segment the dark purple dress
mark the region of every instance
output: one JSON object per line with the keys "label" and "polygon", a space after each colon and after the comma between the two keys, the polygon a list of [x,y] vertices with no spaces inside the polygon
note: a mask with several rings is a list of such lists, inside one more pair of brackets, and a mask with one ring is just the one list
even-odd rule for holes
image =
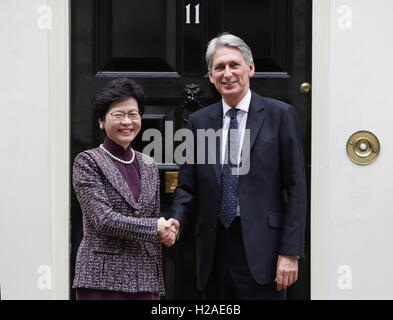
{"label": "dark purple dress", "polygon": [[[149,292],[145,292],[133,293],[102,290],[83,288],[76,288],[76,296],[77,300],[154,300],[154,294]],[[126,165],[119,162],[111,158],[127,183],[136,201],[138,201],[141,189],[138,165],[136,159],[134,160],[132,164]],[[130,147],[126,150],[112,141],[112,140],[106,137],[103,144],[104,148],[117,157],[128,162],[132,157],[132,152]]]}
{"label": "dark purple dress", "polygon": [[[140,194],[141,188],[138,165],[136,159],[134,160],[132,164],[128,165],[122,164],[122,163],[111,158],[114,163],[126,181],[131,191],[133,196],[137,202]],[[120,146],[115,143],[107,137],[106,137],[102,146],[107,150],[113,155],[123,160],[128,161],[132,159],[132,154],[131,147],[127,148],[127,150]]]}

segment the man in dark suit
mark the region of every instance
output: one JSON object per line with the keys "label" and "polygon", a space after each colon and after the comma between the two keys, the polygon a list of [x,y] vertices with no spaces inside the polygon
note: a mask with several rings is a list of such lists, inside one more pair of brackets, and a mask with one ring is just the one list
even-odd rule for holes
{"label": "man in dark suit", "polygon": [[[195,160],[202,150],[205,154],[205,162],[186,163],[180,167],[178,187],[175,192],[171,210],[172,217],[178,221],[183,232],[187,225],[196,217],[197,265],[198,287],[207,299],[286,299],[286,288],[298,279],[298,259],[304,255],[304,237],[306,206],[306,187],[301,135],[294,110],[291,106],[283,102],[260,96],[249,89],[250,79],[256,72],[251,51],[241,38],[225,33],[209,42],[206,54],[210,80],[222,97],[221,101],[196,112],[189,117],[188,128],[193,132],[195,139],[194,147]],[[197,140],[197,130],[208,130],[208,128],[220,133],[217,145],[217,164],[211,164],[211,150],[204,145],[208,142]]]}

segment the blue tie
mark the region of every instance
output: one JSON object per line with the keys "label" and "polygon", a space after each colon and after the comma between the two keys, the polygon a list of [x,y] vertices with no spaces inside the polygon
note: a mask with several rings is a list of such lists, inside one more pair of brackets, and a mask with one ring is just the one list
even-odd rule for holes
{"label": "blue tie", "polygon": [[230,119],[230,124],[228,133],[226,155],[223,167],[222,180],[222,187],[221,204],[219,218],[225,229],[228,229],[236,216],[237,205],[238,183],[237,167],[238,157],[238,123],[236,118],[238,110],[233,108],[229,111]]}

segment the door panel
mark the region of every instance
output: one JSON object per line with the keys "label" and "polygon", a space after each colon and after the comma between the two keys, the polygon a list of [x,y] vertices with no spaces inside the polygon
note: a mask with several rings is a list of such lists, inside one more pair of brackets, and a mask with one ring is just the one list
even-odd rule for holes
{"label": "door panel", "polygon": [[172,1],[152,0],[139,1],[117,0],[98,0],[96,9],[97,43],[98,64],[97,71],[100,75],[109,72],[150,72],[173,73],[173,76],[177,76],[176,71],[178,67],[176,63],[176,2]]}
{"label": "door panel", "polygon": [[[204,58],[207,42],[219,33],[228,31],[243,38],[253,51],[256,73],[251,82],[251,88],[260,94],[285,101],[293,105],[301,125],[304,142],[308,184],[310,168],[310,123],[311,119],[310,96],[299,92],[300,83],[311,80],[311,0],[264,0],[256,1],[246,0],[241,2],[233,0],[147,0],[143,1],[121,0],[71,0],[72,34],[71,91],[71,163],[79,152],[99,145],[104,137],[93,117],[92,102],[99,89],[113,78],[124,76],[134,78],[143,86],[146,96],[146,106],[142,121],[142,131],[133,143],[133,147],[140,151],[150,142],[142,141],[143,130],[154,128],[162,132],[163,142],[169,133],[165,129],[167,120],[171,122],[175,131],[187,125],[181,116],[195,110],[185,110],[185,87],[190,84],[198,86],[201,93],[201,104],[205,106],[219,100],[220,96],[209,81]],[[164,248],[164,265],[167,295],[166,299],[199,299],[201,295],[196,288],[195,253],[195,239],[191,231],[186,234],[186,238],[171,248]],[[166,156],[176,148],[177,142],[173,146],[163,143],[159,164],[161,183],[161,209],[163,216],[167,217],[172,197],[165,189],[166,173],[178,170],[178,165]],[[288,297],[294,299],[308,299],[310,295],[309,284],[309,232],[307,230],[306,261],[301,262],[299,280],[288,292]],[[80,209],[74,193],[72,192],[71,208],[72,242],[72,280],[76,254],[82,235],[82,222]]]}
{"label": "door panel", "polygon": [[[213,37],[224,30],[229,30],[243,39],[247,39],[246,42],[252,50],[257,73],[256,77],[263,76],[267,73],[289,73],[289,64],[291,53],[289,45],[289,39],[290,33],[288,33],[289,1],[285,0],[258,1],[248,0],[243,1],[239,7],[239,2],[235,0],[226,0],[221,2],[217,8],[211,10],[212,13],[219,12],[216,18],[212,17],[212,23],[210,27],[209,39]],[[217,6],[216,1],[208,2],[212,6]]]}

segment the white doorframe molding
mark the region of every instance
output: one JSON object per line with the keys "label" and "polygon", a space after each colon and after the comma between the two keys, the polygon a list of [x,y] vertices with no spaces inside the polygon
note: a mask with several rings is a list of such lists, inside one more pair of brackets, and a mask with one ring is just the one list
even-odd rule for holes
{"label": "white doorframe molding", "polygon": [[312,118],[311,177],[311,260],[311,299],[327,299],[328,295],[327,271],[328,259],[328,229],[328,173],[329,165],[328,161],[329,115],[329,82],[330,14],[331,0],[313,0],[313,25],[312,48],[313,52],[312,59]]}
{"label": "white doorframe molding", "polygon": [[70,251],[70,175],[69,163],[70,153],[70,21],[69,0],[47,0],[48,6],[51,11],[51,28],[49,32],[49,81],[51,124],[51,199],[52,225],[52,255],[53,259],[52,272],[52,299],[61,300],[69,299]]}

